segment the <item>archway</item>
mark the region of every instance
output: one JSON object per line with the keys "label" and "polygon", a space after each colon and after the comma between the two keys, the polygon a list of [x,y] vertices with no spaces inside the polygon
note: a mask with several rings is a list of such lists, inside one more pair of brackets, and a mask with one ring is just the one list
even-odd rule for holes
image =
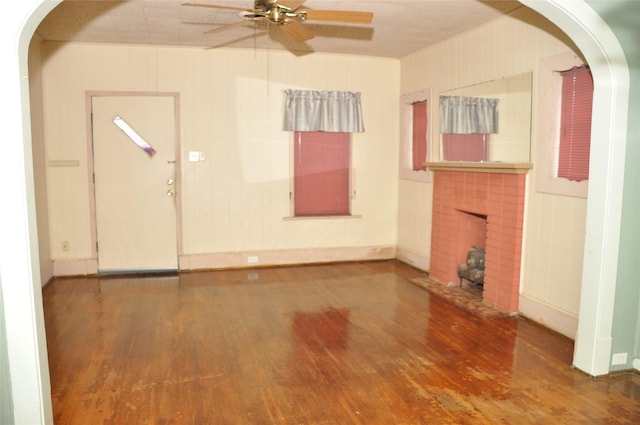
{"label": "archway", "polygon": [[594,77],[594,115],[600,118],[593,123],[590,166],[590,181],[599,183],[589,185],[579,321],[573,362],[576,367],[594,376],[608,374],[612,341],[611,332],[612,328],[619,244],[625,157],[629,88],[629,72],[624,53],[616,37],[599,15],[585,2],[561,2],[557,0],[519,0],[524,4],[551,20],[575,42],[587,59]]}
{"label": "archway", "polygon": [[[0,224],[0,265],[5,314],[7,354],[11,377],[12,419],[14,423],[47,424],[53,423],[39,278],[37,272],[37,241],[32,181],[30,122],[29,118],[28,47],[38,23],[62,0],[25,0],[15,3],[5,14],[0,30],[2,49],[6,54],[5,66],[0,71],[0,88],[3,94],[5,134],[4,166],[0,168],[0,177],[5,183],[3,201],[12,207],[6,210]],[[596,89],[594,94],[595,112],[600,118],[593,128],[592,177],[603,184],[590,186],[580,318],[574,361],[577,367],[592,375],[608,373],[615,288],[616,270],[618,249],[627,121],[627,106],[629,82],[628,69],[619,43],[609,28],[585,2],[561,2],[557,0],[519,0],[524,4],[544,15],[567,33],[586,56],[596,80]]]}

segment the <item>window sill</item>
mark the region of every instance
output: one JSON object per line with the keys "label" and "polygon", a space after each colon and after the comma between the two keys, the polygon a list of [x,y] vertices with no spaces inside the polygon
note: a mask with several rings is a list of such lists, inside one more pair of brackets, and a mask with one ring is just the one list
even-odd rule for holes
{"label": "window sill", "polygon": [[459,171],[478,172],[511,174],[526,174],[534,165],[530,163],[517,163],[495,162],[476,162],[454,161],[448,162],[429,162],[424,164],[431,170],[452,171]]}
{"label": "window sill", "polygon": [[400,172],[400,179],[405,180],[409,180],[421,182],[431,182],[432,180],[431,172],[428,170],[421,170],[402,169]]}
{"label": "window sill", "polygon": [[546,177],[537,177],[537,184],[536,188],[538,192],[557,195],[581,198],[587,198],[588,190],[588,179],[580,182],[572,181],[562,178]]}
{"label": "window sill", "polygon": [[362,215],[312,215],[308,216],[291,216],[283,217],[283,221],[293,221],[308,220],[331,219],[357,219],[362,218]]}

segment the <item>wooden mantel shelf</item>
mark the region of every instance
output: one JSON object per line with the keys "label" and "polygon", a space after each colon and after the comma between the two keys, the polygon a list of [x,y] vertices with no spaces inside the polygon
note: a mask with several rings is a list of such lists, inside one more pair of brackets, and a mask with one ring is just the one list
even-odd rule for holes
{"label": "wooden mantel shelf", "polygon": [[428,168],[435,171],[451,171],[474,172],[496,173],[511,174],[526,174],[534,165],[530,163],[518,163],[496,162],[476,162],[454,161],[446,161],[442,162],[430,162],[424,163]]}

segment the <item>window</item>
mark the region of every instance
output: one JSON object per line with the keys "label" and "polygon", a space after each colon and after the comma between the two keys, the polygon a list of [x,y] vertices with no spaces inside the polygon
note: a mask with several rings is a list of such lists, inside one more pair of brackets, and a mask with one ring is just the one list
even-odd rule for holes
{"label": "window", "polygon": [[560,131],[558,155],[557,177],[564,178],[575,181],[587,180],[589,175],[589,160],[590,150],[592,106],[593,98],[593,81],[591,73],[587,66],[570,69],[560,73],[562,77],[562,97],[560,117]]}
{"label": "window", "polygon": [[292,208],[294,217],[325,216],[350,216],[350,192],[351,133],[364,133],[364,126],[362,118],[361,97],[359,92],[318,91],[300,90],[285,90],[284,111],[284,130],[293,132],[294,137],[293,160],[293,173]]}
{"label": "window", "polygon": [[427,101],[420,101],[412,104],[412,158],[413,170],[424,170],[427,168],[424,164],[426,161],[427,147]]}
{"label": "window", "polygon": [[[585,140],[590,147],[590,135],[577,137],[575,130],[566,131],[572,127],[566,123],[562,124],[563,119],[572,116],[567,112],[563,113],[563,109],[573,103],[572,95],[563,95],[563,89],[573,84],[564,84],[565,78],[570,78],[564,71],[588,70],[582,58],[572,53],[566,53],[543,59],[540,63],[538,77],[538,96],[537,126],[535,130],[538,140],[537,147],[535,180],[537,190],[545,193],[586,198],[588,189],[588,147],[584,146]],[[561,142],[561,133],[572,135],[572,131],[575,137]],[[591,106],[587,107],[589,118],[589,124],[584,125],[584,119],[582,125],[590,130]],[[574,145],[573,139],[582,140],[583,146]],[[592,103],[593,88],[590,88],[591,98],[587,103]],[[589,74],[588,82],[592,84],[592,78]],[[574,170],[574,166],[581,165]],[[567,169],[569,162],[571,166]]]}
{"label": "window", "polygon": [[429,143],[430,138],[429,133],[431,131],[429,119],[432,105],[432,91],[429,89],[409,93],[402,95],[400,103],[401,133],[400,156],[400,178],[409,180],[422,181],[430,181],[430,174],[427,170],[424,164],[429,160],[431,147]]}
{"label": "window", "polygon": [[468,134],[458,134],[446,133],[442,135],[443,141],[443,159],[446,161],[486,161],[488,158],[488,149],[489,135],[476,133]]}
{"label": "window", "polygon": [[350,215],[350,162],[351,140],[350,133],[339,133],[316,131],[312,132],[294,132],[294,216],[343,215]]}

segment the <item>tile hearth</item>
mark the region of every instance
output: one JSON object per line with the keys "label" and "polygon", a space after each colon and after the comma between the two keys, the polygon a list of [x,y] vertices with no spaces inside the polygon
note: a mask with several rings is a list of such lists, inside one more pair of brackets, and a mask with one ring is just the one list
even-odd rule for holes
{"label": "tile hearth", "polygon": [[434,281],[427,277],[410,278],[410,282],[450,302],[456,306],[482,319],[489,319],[503,317],[510,317],[516,313],[509,314],[501,311],[483,302],[482,297],[482,288],[478,286],[446,286],[439,282]]}

